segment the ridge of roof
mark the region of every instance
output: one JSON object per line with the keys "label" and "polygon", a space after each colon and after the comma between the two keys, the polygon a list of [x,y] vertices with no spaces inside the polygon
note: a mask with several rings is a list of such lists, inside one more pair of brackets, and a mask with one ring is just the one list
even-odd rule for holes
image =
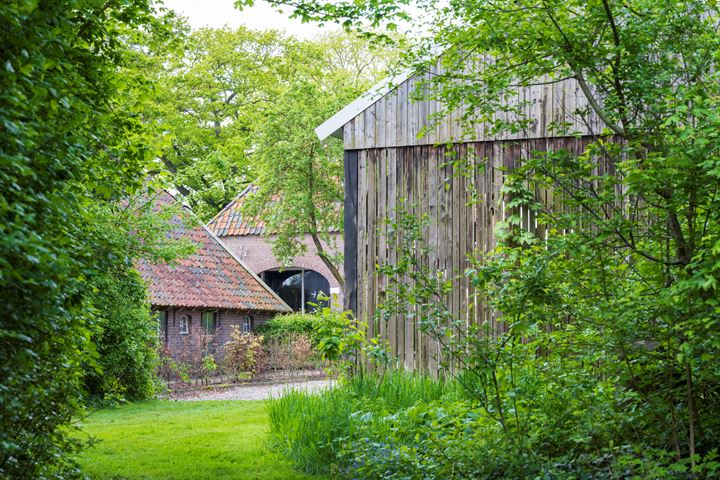
{"label": "ridge of roof", "polygon": [[256,188],[256,184],[251,183],[246,187],[220,210],[211,220],[206,223],[209,225],[216,221],[222,214],[236,202],[246,195],[251,189]]}
{"label": "ridge of roof", "polygon": [[[176,231],[179,236],[187,238],[198,246],[197,250],[189,256],[179,259],[175,264],[156,263],[141,259],[136,265],[137,270],[149,285],[151,304],[158,306],[169,306],[195,308],[217,308],[253,311],[282,312],[291,311],[290,307],[219,239],[207,226],[202,224],[189,228],[180,224]],[[153,200],[156,205],[180,203],[172,193],[163,189]],[[197,218],[193,211],[184,206],[186,213]]]}

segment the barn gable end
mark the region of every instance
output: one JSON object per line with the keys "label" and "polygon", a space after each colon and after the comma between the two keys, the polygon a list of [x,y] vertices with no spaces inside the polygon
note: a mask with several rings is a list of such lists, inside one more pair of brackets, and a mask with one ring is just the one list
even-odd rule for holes
{"label": "barn gable end", "polygon": [[[455,317],[465,324],[489,324],[496,332],[505,329],[496,314],[476,299],[473,288],[461,274],[468,266],[468,255],[478,251],[488,251],[496,246],[495,226],[511,214],[521,215],[523,228],[532,231],[540,230],[531,211],[506,210],[500,192],[505,175],[534,151],[554,151],[563,149],[579,153],[602,129],[601,122],[591,110],[577,82],[571,79],[553,83],[539,81],[537,86],[518,87],[515,101],[524,105],[525,115],[532,120],[526,130],[492,136],[485,133],[486,125],[476,125],[470,134],[462,135],[460,124],[462,109],[447,116],[424,136],[418,135],[442,106],[433,100],[412,102],[411,93],[422,77],[409,75],[398,82],[396,77],[383,87],[377,87],[316,129],[321,139],[341,130],[345,151],[345,269],[346,287],[345,306],[355,312],[357,318],[369,324],[368,336],[378,334],[387,340],[399,368],[438,373],[439,345],[421,332],[410,316],[392,316],[387,320],[376,320],[374,314],[384,294],[394,286],[375,272],[376,265],[391,264],[398,260],[396,246],[388,243],[385,221],[403,201],[415,216],[427,215],[429,222],[422,234],[431,253],[422,259],[423,266],[431,272],[455,279],[453,291],[445,300]],[[546,204],[553,204],[553,192],[537,190],[535,195]],[[449,157],[465,160],[462,176],[448,162]],[[553,123],[566,123],[570,126],[564,135],[554,134]],[[438,66],[425,75],[441,73]]]}

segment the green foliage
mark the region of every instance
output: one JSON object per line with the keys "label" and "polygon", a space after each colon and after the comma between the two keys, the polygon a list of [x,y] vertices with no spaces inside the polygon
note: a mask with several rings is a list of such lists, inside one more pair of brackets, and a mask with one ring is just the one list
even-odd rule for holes
{"label": "green foliage", "polygon": [[[153,143],[160,149],[163,166],[171,173],[173,182],[200,217],[206,221],[238,194],[254,175],[248,152],[251,147],[250,135],[270,103],[280,92],[283,79],[290,71],[287,52],[294,42],[276,31],[257,32],[241,27],[237,29],[201,29],[188,34],[183,45],[165,49],[146,49],[136,65],[138,73],[154,83],[154,91],[144,104],[143,114],[149,122],[155,123],[156,137]],[[182,32],[185,26],[179,23],[175,28]]]}
{"label": "green foliage", "polygon": [[323,360],[337,361],[341,358],[343,351],[348,352],[345,343],[349,338],[348,331],[353,326],[351,312],[335,310],[326,304],[317,312],[318,320],[314,325],[311,337],[314,349],[316,350]]}
{"label": "green foliage", "polygon": [[375,376],[355,376],[322,393],[311,393],[293,390],[286,391],[282,397],[269,401],[267,409],[270,420],[272,444],[299,468],[307,472],[324,473],[336,472],[341,466],[338,462],[339,452],[350,442],[358,438],[357,434],[370,424],[379,429],[384,429],[384,419],[419,402],[429,402],[445,395],[451,395],[455,389],[452,385],[434,381],[426,377],[393,372],[382,378]]}
{"label": "green foliage", "polygon": [[[98,289],[117,279],[118,290],[124,285],[139,297],[130,267],[141,251],[126,248],[133,243],[116,241],[131,232],[109,214],[120,199],[129,198],[140,191],[156,153],[144,140],[146,133],[135,106],[125,100],[141,97],[148,87],[136,77],[127,77],[121,73],[132,55],[125,41],[142,32],[156,32],[161,37],[167,26],[146,0],[96,2],[81,0],[72,2],[2,2],[0,9],[3,62],[0,72],[0,293],[5,313],[0,321],[0,454],[0,478],[61,478],[78,473],[68,454],[79,446],[77,439],[70,436],[72,418],[78,413],[83,396],[82,383],[85,365],[98,366],[97,347],[93,342],[101,333],[94,303]],[[119,303],[107,311],[124,309]]]}
{"label": "green foliage", "polygon": [[[273,109],[264,120],[258,132],[256,159],[258,192],[247,199],[245,210],[250,217],[259,214],[266,219],[266,227],[276,235],[273,245],[273,254],[285,264],[291,265],[294,257],[305,253],[307,246],[304,240],[306,234],[314,235],[318,242],[330,242],[329,229],[342,227],[342,180],[343,176],[342,147],[338,142],[320,142],[314,132],[314,128],[349,101],[351,95],[335,96],[324,95],[323,86],[304,79],[295,81],[276,101]],[[333,266],[329,252],[326,260]]]}
{"label": "green foliage", "polygon": [[[184,23],[176,21],[171,25],[177,34],[186,34],[184,43],[176,42],[162,48],[140,48],[131,75],[141,76],[153,84],[152,94],[143,99],[142,115],[147,122],[155,124],[155,138],[149,138],[148,143],[159,149],[163,166],[171,173],[174,184],[201,218],[207,221],[259,175],[258,138],[265,135],[264,130],[280,126],[286,131],[285,110],[289,105],[297,113],[301,105],[291,103],[290,92],[295,82],[309,82],[324,87],[322,98],[334,103],[332,107],[317,104],[311,99],[303,98],[304,123],[293,125],[293,133],[307,140],[313,132],[314,122],[347,99],[349,89],[358,94],[378,72],[375,64],[382,64],[382,54],[369,51],[366,44],[347,35],[329,35],[316,41],[299,41],[274,30],[256,31],[245,28],[201,29],[187,34]],[[337,226],[337,211],[326,221]],[[292,143],[295,138],[282,138]],[[340,188],[338,183],[333,192]]]}
{"label": "green foliage", "polygon": [[[624,264],[607,265],[594,276],[593,259],[597,261],[597,251],[570,249],[577,240],[572,231],[540,241],[523,242],[522,232],[512,237],[515,241],[478,260],[465,274],[484,302],[503,312],[507,332],[492,331],[487,325],[468,328],[444,304],[443,298],[452,288],[452,281],[425,273],[421,261],[426,252],[422,245],[423,222],[401,210],[387,228],[400,248],[397,263],[380,267],[379,272],[404,283],[391,293],[379,311],[386,314],[415,312],[420,329],[441,344],[444,369],[463,372],[455,379],[463,387],[467,400],[458,406],[442,401],[423,410],[428,423],[389,426],[396,436],[370,430],[363,443],[350,445],[344,455],[347,462],[356,461],[368,479],[382,471],[397,473],[397,478],[447,477],[453,471],[456,478],[517,477],[530,474],[543,478],[616,478],[619,470],[624,478],[663,478],[671,473],[685,479],[701,472],[709,479],[719,475],[714,437],[716,412],[714,367],[695,370],[691,391],[683,367],[688,357],[668,354],[668,349],[688,340],[670,326],[646,317],[659,297],[634,296],[639,289]],[[693,429],[691,440],[683,446],[678,433],[693,423],[694,414],[701,418],[706,438]],[[688,403],[692,390],[706,392]],[[444,432],[444,416],[453,418]],[[581,272],[582,278],[569,277],[568,272]],[[406,442],[407,438],[421,438],[424,442]],[[605,293],[592,295],[592,288]]]}
{"label": "green foliage", "polygon": [[334,139],[320,141],[314,131],[316,127],[361,93],[374,81],[391,57],[386,51],[372,48],[365,42],[351,35],[334,35],[314,43],[308,42],[299,45],[296,53],[300,59],[289,82],[264,115],[253,134],[253,158],[259,191],[250,197],[243,208],[249,217],[259,216],[264,219],[268,230],[274,234],[273,253],[285,265],[292,265],[294,258],[308,251],[308,235],[316,253],[342,287],[343,279],[338,267],[342,261],[330,231],[342,231],[343,217],[343,158],[341,142]]}
{"label": "green foliage", "polygon": [[[510,1],[420,2],[382,0],[374,2],[290,2],[300,18],[343,22],[348,29],[376,26],[414,15],[427,15],[428,34],[413,51],[415,68],[421,71],[440,61],[444,75],[431,75],[415,96],[437,100],[447,108],[433,117],[440,122],[446,113],[462,108],[465,127],[482,123],[487,135],[530,132],[539,119],[525,117],[527,102],[517,99],[517,86],[542,87],[571,79],[589,101],[570,113],[582,127],[550,121],[549,127],[556,136],[580,136],[593,115],[603,123],[573,151],[523,152],[523,164],[505,174],[497,248],[475,255],[467,272],[427,272],[422,263],[424,238],[417,219],[392,221],[400,249],[397,263],[379,269],[397,286],[377,315],[412,315],[423,331],[441,344],[446,371],[463,370],[475,379],[467,385],[485,443],[469,437],[446,449],[461,454],[463,445],[493,465],[497,476],[648,478],[717,476],[716,450],[720,440],[720,356],[718,299],[720,219],[718,193],[720,110],[718,11],[714,1],[547,1],[539,3]],[[481,302],[502,313],[503,328],[496,332],[480,326],[467,329],[442,300],[452,287],[452,277],[465,274]],[[522,219],[530,210],[539,227],[534,233],[524,230]],[[477,464],[459,476],[490,475]],[[536,200],[537,191],[552,193],[552,206]],[[469,159],[460,157],[451,160],[460,176]],[[512,463],[492,445],[501,445],[520,461]],[[428,53],[431,46],[444,51],[440,60]],[[436,411],[452,410],[450,405],[438,404]],[[458,466],[472,459],[457,458]]]}
{"label": "green foliage", "polygon": [[95,346],[97,356],[91,360],[85,368],[84,383],[88,396],[98,400],[122,398],[131,399],[141,399],[149,397],[154,391],[155,384],[154,373],[157,363],[158,324],[156,319],[151,316],[145,283],[135,271],[120,271],[119,273],[109,272],[95,283],[96,291],[93,302],[97,315],[92,340]]}
{"label": "green foliage", "polygon": [[367,479],[384,478],[415,480],[434,478],[460,479],[527,478],[550,479],[611,479],[626,478],[649,479],[674,478],[717,478],[719,464],[714,453],[698,461],[692,472],[688,461],[673,464],[672,456],[663,451],[647,448],[640,444],[615,446],[611,443],[603,446],[594,454],[580,453],[573,450],[567,450],[549,458],[541,449],[542,445],[529,441],[523,450],[505,441],[501,428],[472,401],[464,400],[444,402],[420,403],[386,418],[383,425],[363,424],[359,427],[354,439],[344,444],[339,453],[339,462],[345,478]]}
{"label": "green foliage", "polygon": [[319,319],[316,315],[312,314],[293,313],[284,315],[278,315],[269,320],[258,328],[258,332],[264,336],[270,338],[281,338],[293,334],[303,334],[310,335]]}

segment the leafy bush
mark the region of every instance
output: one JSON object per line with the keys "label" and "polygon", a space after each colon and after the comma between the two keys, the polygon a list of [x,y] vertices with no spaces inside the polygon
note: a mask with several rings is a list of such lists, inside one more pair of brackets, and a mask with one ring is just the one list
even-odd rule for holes
{"label": "leafy bush", "polygon": [[[506,431],[497,419],[498,411],[485,409],[468,390],[480,385],[468,376],[449,382],[400,373],[390,373],[385,376],[371,375],[351,377],[334,389],[319,393],[289,391],[268,404],[272,440],[276,448],[302,470],[313,473],[331,473],[341,478],[368,479],[382,478],[416,480],[437,479],[522,478],[559,479],[676,478],[719,478],[720,466],[715,452],[697,458],[694,469],[688,461],[676,463],[674,454],[642,444],[635,432],[634,417],[618,418],[616,391],[601,392],[591,405],[573,397],[573,390],[539,398],[537,417],[525,425],[523,441],[517,442],[512,432]],[[628,440],[620,444],[613,443],[612,436]]]}
{"label": "leafy bush", "polygon": [[[401,247],[396,264],[382,266],[379,271],[398,285],[378,308],[377,322],[388,314],[412,315],[422,332],[441,345],[440,367],[446,372],[463,367],[456,379],[463,388],[461,399],[414,406],[383,418],[382,422],[358,424],[339,450],[335,463],[340,472],[359,478],[692,478],[716,478],[720,473],[717,457],[718,419],[718,370],[709,361],[717,347],[704,336],[687,338],[668,323],[658,321],[677,308],[673,302],[657,304],[656,296],[638,294],[622,265],[612,280],[613,296],[587,297],[576,291],[577,283],[567,281],[568,272],[578,269],[578,260],[564,255],[570,234],[537,246],[501,247],[465,272],[484,302],[502,313],[508,330],[499,332],[487,325],[465,327],[443,301],[453,283],[422,271],[422,222],[402,214],[398,222],[388,225]],[[594,273],[584,269],[582,283]],[[365,348],[379,340],[365,339]],[[582,266],[590,261],[580,254]]]}
{"label": "leafy bush", "polygon": [[157,321],[151,315],[145,284],[140,276],[134,270],[118,268],[98,280],[95,301],[97,315],[95,331],[92,338],[96,346],[97,356],[85,364],[84,385],[92,400],[101,400],[108,398],[142,399],[150,396],[154,392],[155,384],[154,372],[158,362],[157,347]]}
{"label": "leafy bush", "polygon": [[[673,465],[675,459],[667,452],[644,448],[641,444],[627,444],[615,447],[610,443],[591,453],[580,453],[576,450],[566,450],[553,455],[541,449],[542,443],[535,443],[532,434],[523,445],[514,444],[496,421],[474,401],[440,401],[427,404],[422,403],[383,418],[381,427],[377,422],[358,423],[353,436],[347,439],[340,447],[336,464],[339,472],[347,478],[360,479],[390,478],[395,479],[495,479],[518,478],[564,479],[671,478],[697,478],[687,465]],[[714,455],[699,462],[695,472],[703,472],[703,478],[713,478],[718,472]]]}
{"label": "leafy bush", "polygon": [[224,347],[225,355],[224,360],[227,370],[234,375],[239,378],[248,376],[252,378],[264,369],[266,364],[266,354],[263,347],[263,336],[248,332],[244,333],[236,326],[233,326],[233,331],[229,340]]}
{"label": "leafy bush", "polygon": [[333,310],[327,305],[318,310],[317,316],[318,318],[314,325],[312,334],[313,346],[322,359],[326,360],[335,361],[339,360],[344,349],[347,345],[347,341],[351,336],[348,331],[351,328],[353,320],[350,312]]}
{"label": "leafy bush", "polygon": [[313,314],[291,313],[292,314],[279,315],[274,317],[259,327],[257,331],[262,334],[265,338],[285,338],[293,334],[302,334],[310,336],[312,334],[314,327],[318,320],[317,316]]}
{"label": "leafy bush", "polygon": [[340,347],[345,329],[349,321],[346,313],[335,311],[328,307],[322,307],[317,314],[302,314],[298,313],[276,316],[261,326],[259,330],[267,340],[269,344],[288,342],[298,338],[297,335],[301,335],[310,340],[311,348],[324,360],[334,360],[339,357]]}
{"label": "leafy bush", "polygon": [[[80,413],[83,401],[83,366],[98,360],[92,337],[97,334],[93,304],[96,291],[107,271],[118,265],[130,266],[140,253],[141,242],[134,242],[123,211],[112,210],[117,201],[137,193],[146,181],[157,156],[144,136],[146,126],[137,111],[148,82],[123,72],[132,52],[125,41],[169,30],[155,15],[150,1],[134,0],[101,4],[93,0],[81,0],[70,2],[0,2],[3,67],[0,73],[0,217],[0,301],[4,309],[0,329],[0,478],[60,478],[78,475],[71,455],[80,442],[72,433],[72,420]],[[146,388],[144,359],[127,372],[114,371],[113,377],[129,372],[135,378],[130,382],[140,395]],[[122,389],[109,382],[99,390]]]}

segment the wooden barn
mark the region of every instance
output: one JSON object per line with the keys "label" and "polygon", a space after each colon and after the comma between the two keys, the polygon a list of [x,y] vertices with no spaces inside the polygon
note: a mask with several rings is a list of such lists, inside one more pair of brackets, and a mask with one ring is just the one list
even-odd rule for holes
{"label": "wooden barn", "polygon": [[[321,140],[331,136],[343,139],[345,170],[345,306],[355,312],[357,318],[369,322],[369,335],[379,334],[387,340],[402,369],[436,372],[438,345],[421,333],[412,319],[393,317],[387,322],[373,321],[373,314],[388,285],[387,279],[374,273],[376,264],[393,264],[397,250],[387,242],[385,219],[403,199],[407,205],[416,205],[413,214],[429,216],[429,222],[423,236],[431,251],[426,260],[428,269],[452,277],[468,268],[467,255],[476,251],[487,251],[495,247],[494,226],[507,215],[500,193],[505,173],[532,152],[565,149],[579,153],[602,128],[600,120],[589,110],[586,99],[575,79],[517,88],[517,105],[522,105],[531,121],[523,132],[489,135],[487,125],[477,124],[471,132],[461,128],[462,111],[455,111],[436,124],[430,120],[442,108],[436,101],[412,101],[413,91],[423,81],[439,73],[437,65],[421,76],[407,72],[381,83],[340,111],[315,130]],[[470,284],[460,276],[447,303],[457,318],[462,318],[467,324],[489,322],[493,328],[502,329],[495,313],[478,302]],[[464,175],[456,175],[448,161],[449,156],[465,160]],[[534,230],[538,227],[530,212],[521,212],[523,228]],[[572,134],[557,135],[552,126],[565,123]],[[552,202],[552,192],[538,190],[536,194],[545,202]],[[434,125],[427,135],[419,135],[427,125]]]}

